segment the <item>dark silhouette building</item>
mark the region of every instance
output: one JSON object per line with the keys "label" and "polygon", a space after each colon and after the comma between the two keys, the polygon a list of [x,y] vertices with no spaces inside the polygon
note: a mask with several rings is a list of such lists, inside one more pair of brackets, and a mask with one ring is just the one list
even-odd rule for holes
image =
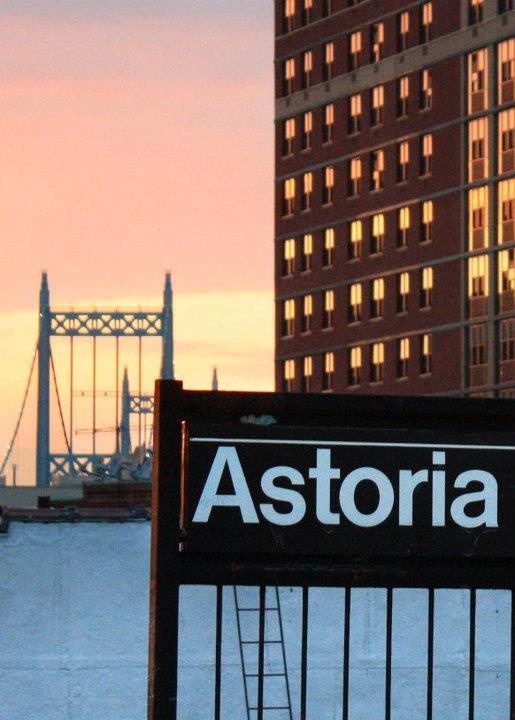
{"label": "dark silhouette building", "polygon": [[276,387],[282,390],[515,396],[515,19],[512,0],[387,0],[275,0],[276,93],[276,201],[275,205]]}

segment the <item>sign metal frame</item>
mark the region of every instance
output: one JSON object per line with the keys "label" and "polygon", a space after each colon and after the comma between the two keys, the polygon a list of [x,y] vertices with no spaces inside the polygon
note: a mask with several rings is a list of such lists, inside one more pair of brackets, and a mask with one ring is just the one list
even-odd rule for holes
{"label": "sign metal frame", "polygon": [[[387,587],[390,611],[392,589],[399,587],[421,587],[429,589],[429,608],[434,607],[434,589],[439,588],[467,588],[471,590],[471,650],[474,642],[475,593],[476,589],[502,589],[512,591],[511,632],[511,719],[515,717],[515,559],[499,553],[499,557],[476,557],[462,554],[424,557],[364,555],[337,557],[318,554],[288,555],[277,552],[200,552],[187,550],[187,537],[182,520],[185,516],[188,474],[187,429],[189,423],[209,423],[221,427],[239,424],[243,418],[270,416],[278,423],[274,427],[372,429],[404,430],[423,429],[443,435],[470,432],[491,437],[497,430],[503,446],[511,435],[515,439],[515,414],[510,400],[411,397],[184,391],[180,381],[156,381],[153,479],[150,614],[149,720],[175,720],[177,711],[177,680],[179,591],[180,585],[216,585],[219,604],[223,585],[296,586],[303,588],[303,644],[307,637],[307,593],[309,587],[359,587]],[[215,714],[220,712],[221,632],[217,626],[216,692]],[[305,720],[306,666],[303,652],[301,692],[301,720]],[[428,719],[430,715],[432,685],[432,661],[428,666]],[[473,665],[471,660],[469,695],[472,720],[474,696]],[[430,615],[428,649],[432,653],[432,619]]]}

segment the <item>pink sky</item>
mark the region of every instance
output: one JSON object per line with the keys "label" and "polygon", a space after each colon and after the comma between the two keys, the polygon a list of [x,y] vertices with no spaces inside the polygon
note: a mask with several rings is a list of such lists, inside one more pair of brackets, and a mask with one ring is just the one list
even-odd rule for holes
{"label": "pink sky", "polygon": [[171,267],[178,308],[184,315],[177,323],[176,358],[178,372],[190,387],[207,386],[212,364],[219,363],[224,388],[272,388],[273,93],[272,88],[272,0],[64,0],[36,0],[28,4],[5,0],[0,11],[3,38],[0,47],[2,74],[0,217],[0,345],[2,409],[0,416],[0,456],[13,426],[35,339],[36,306],[41,267],[48,266],[52,301],[59,306],[82,303],[139,304],[147,298],[159,301],[165,267]]}

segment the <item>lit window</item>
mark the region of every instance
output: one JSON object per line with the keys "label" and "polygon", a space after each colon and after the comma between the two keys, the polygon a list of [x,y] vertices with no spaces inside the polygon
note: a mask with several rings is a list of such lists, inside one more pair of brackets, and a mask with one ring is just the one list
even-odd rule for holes
{"label": "lit window", "polygon": [[349,70],[354,70],[358,68],[361,64],[361,60],[362,40],[361,31],[358,31],[351,33],[350,37],[349,54]]}
{"label": "lit window", "polygon": [[301,87],[304,89],[309,87],[311,83],[311,79],[313,67],[313,52],[310,50],[303,53],[302,75],[301,78]]}
{"label": "lit window", "polygon": [[409,158],[409,141],[404,141],[397,144],[397,182],[403,182],[407,181],[408,174]]}
{"label": "lit window", "polygon": [[384,247],[385,225],[385,218],[383,213],[372,216],[372,231],[370,249],[370,254],[378,254],[383,252]]}
{"label": "lit window", "polygon": [[499,44],[498,51],[498,80],[499,84],[498,91],[499,98],[498,100],[500,105],[515,100],[515,38],[512,38]]}
{"label": "lit window", "polygon": [[362,240],[362,220],[355,220],[350,223],[348,250],[349,259],[354,260],[361,258]]}
{"label": "lit window", "polygon": [[407,206],[399,209],[397,215],[398,224],[397,233],[397,247],[402,248],[407,246],[410,226],[410,208]]}
{"label": "lit window", "polygon": [[361,381],[362,357],[362,350],[360,346],[354,347],[348,349],[348,386],[354,386],[359,385]]}
{"label": "lit window", "polygon": [[371,120],[371,125],[378,125],[382,123],[384,118],[384,85],[377,85],[372,90],[372,97]]}
{"label": "lit window", "polygon": [[469,298],[484,297],[488,294],[488,259],[486,255],[480,255],[469,258],[468,263],[468,294]]}
{"label": "lit window", "polygon": [[334,116],[334,104],[331,103],[325,106],[324,116],[323,135],[323,142],[326,143],[331,142],[333,138]]}
{"label": "lit window", "polygon": [[370,318],[381,318],[383,315],[385,291],[385,283],[383,278],[377,278],[372,281],[371,286],[370,316]]}
{"label": "lit window", "polygon": [[313,246],[313,238],[311,234],[305,234],[303,238],[303,249],[301,269],[302,272],[309,272],[312,268]]}
{"label": "lit window", "polygon": [[294,335],[295,311],[295,299],[288,299],[283,302],[283,313],[282,336],[287,337]]}
{"label": "lit window", "polygon": [[502,362],[515,360],[515,319],[511,318],[500,322],[500,359]]}
{"label": "lit window", "polygon": [[397,48],[398,52],[404,51],[408,46],[409,24],[409,15],[408,11],[404,11],[397,16]]}
{"label": "lit window", "polygon": [[424,2],[421,6],[420,38],[420,42],[425,43],[429,42],[431,38],[431,30],[433,19],[433,7],[432,2]]}
{"label": "lit window", "polygon": [[302,301],[303,311],[301,321],[301,332],[304,333],[310,332],[312,328],[313,302],[313,298],[311,294],[303,296],[303,303]]}
{"label": "lit window", "polygon": [[380,61],[383,55],[384,33],[384,25],[381,21],[380,23],[376,23],[371,26],[370,40],[371,56],[371,62],[376,63]]}
{"label": "lit window", "polygon": [[383,379],[385,355],[384,346],[383,342],[372,343],[370,355],[370,382],[381,382]]}
{"label": "lit window", "polygon": [[283,28],[283,33],[291,32],[294,28],[295,4],[295,0],[284,0],[284,5]]}
{"label": "lit window", "polygon": [[487,105],[487,50],[484,48],[468,54],[468,112],[472,114],[486,109]]}
{"label": "lit window", "polygon": [[348,130],[349,134],[355,133],[360,130],[361,120],[362,105],[361,98],[361,94],[359,93],[354,95],[350,96],[349,101]]}
{"label": "lit window", "polygon": [[515,305],[514,301],[515,297],[515,249],[511,249],[502,251],[498,253],[498,281],[499,303],[499,312],[513,311]]}
{"label": "lit window", "polygon": [[480,22],[483,20],[483,0],[468,0],[469,11],[468,12],[469,26]]}
{"label": "lit window", "polygon": [[312,18],[310,17],[312,16],[313,0],[303,0],[302,9],[301,15],[302,25],[306,25],[310,23]]}
{"label": "lit window", "polygon": [[423,176],[430,175],[432,168],[433,144],[433,137],[431,133],[420,136],[420,175]]}
{"label": "lit window", "polygon": [[284,241],[283,250],[283,255],[282,276],[288,276],[294,274],[295,264],[295,238],[290,238]]}
{"label": "lit window", "polygon": [[499,173],[505,173],[515,170],[515,108],[510,109],[499,113]]}
{"label": "lit window", "polygon": [[335,237],[335,233],[334,228],[326,228],[324,234],[323,261],[323,267],[332,267],[334,259]]}
{"label": "lit window", "polygon": [[471,367],[475,367],[485,365],[487,360],[487,340],[486,325],[482,324],[469,326],[469,347],[470,357],[469,361]]}
{"label": "lit window", "polygon": [[284,181],[283,190],[283,202],[282,215],[287,216],[293,214],[294,210],[295,198],[295,178],[290,178]]}
{"label": "lit window", "polygon": [[408,308],[408,300],[410,288],[410,279],[409,272],[403,272],[397,275],[397,312],[402,313],[407,312]]}
{"label": "lit window", "polygon": [[303,114],[302,139],[301,146],[302,150],[310,150],[312,142],[313,122],[313,111],[309,111]]}
{"label": "lit window", "polygon": [[293,92],[293,88],[295,76],[295,58],[289,58],[284,62],[283,87],[283,95],[291,94]]}
{"label": "lit window", "polygon": [[515,242],[515,178],[512,179],[500,181],[498,191],[498,220],[499,224],[498,237],[498,243]]}
{"label": "lit window", "polygon": [[295,118],[289,118],[284,121],[283,126],[283,132],[282,155],[287,156],[293,153],[293,144],[295,136],[296,127],[296,123]]}
{"label": "lit window", "polygon": [[432,267],[425,267],[420,270],[421,281],[420,284],[420,308],[427,308],[431,307],[433,298],[434,275]]}
{"label": "lit window", "polygon": [[355,157],[350,160],[349,163],[348,192],[349,196],[354,196],[360,194],[361,190],[362,174],[362,162],[360,157]]}
{"label": "lit window", "polygon": [[324,55],[323,74],[323,80],[326,81],[331,79],[333,75],[334,59],[334,43],[330,42],[325,45]]}
{"label": "lit window", "polygon": [[429,69],[423,69],[420,74],[420,109],[425,110],[431,108],[432,104],[432,80],[431,73]]}
{"label": "lit window", "polygon": [[397,80],[397,116],[399,117],[406,116],[408,108],[409,88],[409,80],[408,76],[403,76]]}
{"label": "lit window", "polygon": [[469,190],[468,194],[469,210],[469,250],[477,250],[488,246],[488,192],[486,187],[480,187]]}
{"label": "lit window", "polygon": [[283,392],[291,392],[293,389],[295,378],[295,360],[292,359],[284,361],[283,366]]}
{"label": "lit window", "polygon": [[406,337],[397,340],[397,378],[403,378],[408,376],[408,368],[410,353],[410,339]]}
{"label": "lit window", "polygon": [[311,205],[313,189],[313,173],[309,172],[303,174],[303,190],[301,198],[301,210],[306,211],[311,209]]}
{"label": "lit window", "polygon": [[485,178],[487,174],[487,121],[485,117],[469,122],[468,126],[469,148],[469,181],[476,181]]}
{"label": "lit window", "polygon": [[313,360],[311,356],[305,356],[303,359],[302,387],[301,388],[302,392],[310,392],[311,383],[313,372]]}
{"label": "lit window", "polygon": [[375,150],[370,153],[370,191],[377,191],[383,187],[384,161],[384,150]]}
{"label": "lit window", "polygon": [[433,236],[434,207],[434,206],[432,201],[426,201],[422,203],[421,222],[421,230],[420,243],[428,243],[432,242]]}
{"label": "lit window", "polygon": [[334,319],[334,310],[335,306],[334,291],[332,290],[328,290],[324,292],[324,306],[322,324],[323,329],[328,329],[332,328]]}
{"label": "lit window", "polygon": [[420,374],[425,375],[431,373],[432,367],[432,334],[428,333],[420,335]]}
{"label": "lit window", "polygon": [[348,311],[348,322],[351,323],[359,322],[361,320],[362,312],[362,287],[361,283],[355,283],[349,286]]}
{"label": "lit window", "polygon": [[335,357],[333,352],[327,352],[324,356],[324,369],[322,383],[322,389],[325,391],[333,390],[334,380]]}
{"label": "lit window", "polygon": [[332,165],[324,168],[324,177],[323,194],[322,201],[324,205],[331,204],[333,201],[333,194],[334,190],[335,176],[334,168]]}

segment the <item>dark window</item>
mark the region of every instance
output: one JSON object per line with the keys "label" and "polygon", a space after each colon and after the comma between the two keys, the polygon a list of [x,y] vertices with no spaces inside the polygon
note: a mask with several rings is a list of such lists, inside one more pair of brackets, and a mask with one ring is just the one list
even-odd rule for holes
{"label": "dark window", "polygon": [[432,369],[432,334],[426,333],[421,335],[419,340],[420,346],[420,350],[419,354],[420,360],[420,374],[430,374]]}
{"label": "dark window", "polygon": [[410,352],[410,338],[401,338],[397,340],[397,362],[396,364],[397,378],[403,378],[408,376],[408,372]]}
{"label": "dark window", "polygon": [[469,329],[469,363],[471,367],[474,367],[486,364],[487,358],[487,340],[486,325],[480,324],[482,325],[472,325]]}
{"label": "dark window", "polygon": [[501,320],[500,327],[500,357],[501,361],[515,360],[515,319]]}
{"label": "dark window", "polygon": [[468,16],[469,26],[483,21],[483,0],[468,0],[469,9],[468,10]]}

